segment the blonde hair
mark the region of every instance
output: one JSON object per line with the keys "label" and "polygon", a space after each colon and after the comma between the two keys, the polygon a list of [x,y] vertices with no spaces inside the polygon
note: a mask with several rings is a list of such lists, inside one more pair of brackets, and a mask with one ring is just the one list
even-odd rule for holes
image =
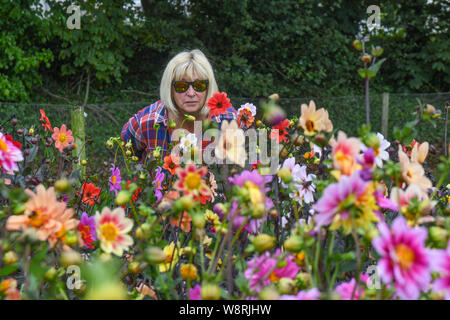
{"label": "blonde hair", "polygon": [[209,83],[205,103],[201,110],[201,115],[208,115],[209,109],[205,106],[207,101],[212,97],[214,93],[218,91],[218,87],[216,82],[211,64],[203,53],[197,49],[181,52],[171,59],[167,65],[163,74],[160,86],[160,96],[161,100],[164,104],[174,115],[179,116],[179,111],[172,97],[172,81],[178,81],[183,79],[183,77],[188,77],[193,80],[194,74],[202,80],[209,80]]}

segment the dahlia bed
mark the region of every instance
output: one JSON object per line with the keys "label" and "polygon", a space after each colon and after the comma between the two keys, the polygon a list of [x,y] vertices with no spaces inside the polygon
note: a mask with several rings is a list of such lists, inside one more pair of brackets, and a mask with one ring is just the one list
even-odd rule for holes
{"label": "dahlia bed", "polygon": [[[111,154],[110,160],[103,163],[79,158],[80,151],[90,145],[76,145],[68,125],[52,123],[43,109],[33,128],[21,128],[17,119],[4,123],[0,135],[0,222],[0,297],[4,299],[279,299],[292,300],[317,299],[450,299],[450,232],[449,158],[442,156],[437,171],[427,169],[427,156],[431,146],[425,141],[416,141],[411,134],[400,135],[391,143],[365,125],[361,126],[356,137],[350,137],[341,129],[335,128],[325,109],[316,107],[313,101],[302,105],[298,117],[287,119],[274,94],[257,107],[249,103],[239,107],[237,121],[221,123],[218,143],[204,143],[200,137],[187,133],[181,138],[178,155],[159,148],[151,148],[145,163],[136,156],[131,143],[112,136],[105,144]],[[267,146],[249,147],[244,135],[252,130],[267,137]],[[229,101],[225,93],[215,93],[214,102],[207,105],[216,115]],[[277,146],[274,172],[259,157],[271,146]],[[192,160],[204,154],[208,146],[219,162],[208,164]],[[423,120],[440,121],[434,106],[423,106]],[[215,123],[204,121],[203,130],[218,127]],[[252,150],[259,156],[254,163],[248,155]]]}

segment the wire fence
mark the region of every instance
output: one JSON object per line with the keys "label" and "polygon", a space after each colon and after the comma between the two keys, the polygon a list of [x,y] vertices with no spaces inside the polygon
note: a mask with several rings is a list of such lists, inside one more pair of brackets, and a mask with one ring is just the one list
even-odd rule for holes
{"label": "wire fence", "polygon": [[[105,142],[112,136],[120,136],[121,130],[130,117],[140,110],[158,100],[157,95],[144,101],[107,103],[99,104],[87,104],[85,110],[85,122],[86,138],[92,138],[92,144],[86,147],[87,157],[105,160],[111,155],[111,151],[105,148]],[[297,98],[280,98],[279,105],[284,108],[289,117],[301,115],[301,104],[308,104],[311,100],[315,101],[316,107],[328,110],[330,119],[335,127],[344,131],[349,135],[357,135],[357,130],[365,121],[365,96],[355,96],[307,97]],[[71,111],[76,106],[67,104],[27,103],[12,103],[0,102],[0,123],[5,123],[4,130],[9,130],[7,121],[13,114],[19,120],[18,127],[28,128],[32,126],[39,127],[40,109],[45,111],[53,126],[60,127],[64,122],[69,128],[71,121]],[[444,111],[444,105],[450,101],[450,92],[445,93],[405,94],[389,94],[389,105],[387,139],[393,140],[393,130],[395,126],[401,127],[407,122],[414,119],[413,113],[420,102],[426,104],[431,104],[437,109]],[[425,122],[418,125],[417,141],[428,141],[438,146],[444,144],[444,123],[443,121],[435,128]],[[373,93],[370,97],[370,120],[373,131],[381,132],[382,104],[382,94]],[[252,103],[258,108],[262,100],[256,98],[236,97],[230,96],[231,102],[236,109],[241,105],[247,103]]]}

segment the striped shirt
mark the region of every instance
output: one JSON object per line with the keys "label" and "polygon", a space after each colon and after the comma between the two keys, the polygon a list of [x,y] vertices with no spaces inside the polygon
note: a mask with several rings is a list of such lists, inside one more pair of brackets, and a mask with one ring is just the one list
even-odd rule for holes
{"label": "striped shirt", "polygon": [[[136,155],[141,159],[141,161],[145,160],[152,150],[159,146],[163,154],[168,150],[171,139],[172,130],[168,125],[169,122],[167,109],[160,99],[158,101],[142,109],[132,117],[129,120],[123,127],[121,134],[122,141],[127,142],[130,140]],[[223,120],[230,121],[237,118],[237,111],[232,107],[227,109],[226,113],[218,116],[213,116],[211,119],[219,123]],[[155,124],[159,124],[159,128],[154,127]]]}

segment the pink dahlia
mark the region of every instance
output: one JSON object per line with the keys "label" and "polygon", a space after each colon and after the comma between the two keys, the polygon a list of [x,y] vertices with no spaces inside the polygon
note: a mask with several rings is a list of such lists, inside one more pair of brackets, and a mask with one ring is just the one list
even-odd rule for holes
{"label": "pink dahlia", "polygon": [[408,228],[405,217],[401,216],[394,220],[390,230],[386,223],[378,223],[378,229],[381,235],[372,241],[373,246],[381,256],[377,266],[381,279],[385,283],[389,283],[393,281],[398,296],[403,299],[418,299],[421,290],[426,290],[431,280],[430,269],[431,269],[430,256],[430,252],[425,247],[425,241],[427,237],[427,229],[423,227],[415,228]]}
{"label": "pink dahlia", "polygon": [[102,250],[107,253],[113,253],[120,257],[134,242],[132,237],[128,235],[133,226],[132,220],[125,217],[125,211],[120,207],[113,210],[105,206],[100,214],[97,210],[95,217],[95,227],[98,239],[99,239]]}
{"label": "pink dahlia", "polygon": [[360,176],[359,171],[355,171],[350,177],[343,175],[338,183],[334,183],[330,185],[323,191],[323,195],[312,208],[319,213],[314,218],[318,228],[319,227],[331,224],[335,217],[335,215],[339,213],[342,219],[347,219],[351,216],[345,208],[341,208],[343,202],[347,200],[355,200],[365,192],[367,184]]}
{"label": "pink dahlia", "polygon": [[441,291],[445,292],[445,299],[450,301],[450,239],[445,250],[436,250],[432,255],[432,268],[440,273],[442,276],[436,279],[433,285],[433,291]]}
{"label": "pink dahlia", "polygon": [[201,286],[198,284],[192,288],[189,289],[189,299],[192,300],[202,300],[201,295]]}
{"label": "pink dahlia", "polygon": [[250,283],[250,289],[257,293],[264,287],[274,282],[278,282],[282,278],[287,278],[294,279],[300,269],[294,261],[292,255],[288,255],[283,262],[277,264],[277,258],[281,255],[281,251],[279,248],[273,256],[268,252],[258,257],[255,257],[247,263],[248,268],[244,272],[244,276]]}
{"label": "pink dahlia", "polygon": [[282,295],[280,296],[280,300],[319,300],[320,296],[320,292],[317,288],[313,288],[309,290],[303,290],[298,292],[297,295]]}
{"label": "pink dahlia", "polygon": [[121,189],[121,182],[120,169],[113,164],[112,163],[112,167],[110,169],[112,173],[111,177],[109,179],[110,188],[109,190],[114,192],[117,197],[118,190],[119,192]]}
{"label": "pink dahlia", "polygon": [[63,152],[63,148],[64,148],[70,145],[74,141],[74,137],[72,135],[72,131],[67,129],[65,124],[63,124],[60,129],[56,127],[54,127],[54,132],[51,137],[55,140],[55,147],[61,152]]}
{"label": "pink dahlia", "polygon": [[5,171],[19,171],[18,167],[16,163],[23,160],[23,156],[21,151],[17,144],[12,141],[12,138],[8,139],[9,136],[5,136],[4,134],[0,132],[0,167]]}
{"label": "pink dahlia", "polygon": [[[343,300],[351,300],[352,298],[353,291],[356,285],[356,279],[352,278],[349,282],[345,282],[338,285],[335,290]],[[368,274],[361,274],[360,277],[360,284],[359,288],[356,289],[353,297],[356,301],[363,298],[365,293],[364,290],[364,284],[367,283],[368,278]]]}

